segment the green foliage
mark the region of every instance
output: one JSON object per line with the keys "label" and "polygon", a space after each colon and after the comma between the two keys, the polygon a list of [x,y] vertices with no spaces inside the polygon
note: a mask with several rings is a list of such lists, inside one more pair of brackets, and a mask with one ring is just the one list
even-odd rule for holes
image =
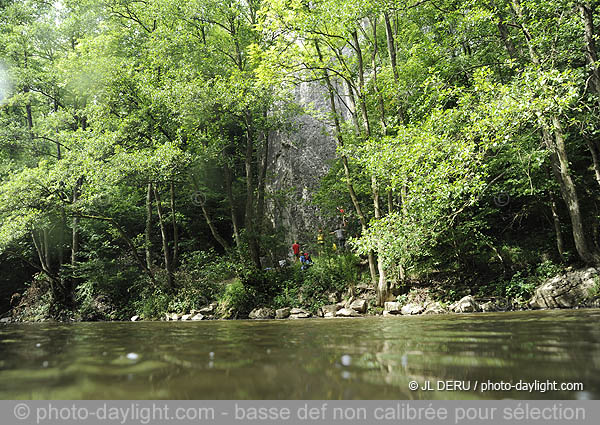
{"label": "green foliage", "polygon": [[256,305],[255,297],[256,293],[255,289],[247,286],[240,279],[236,279],[227,285],[223,294],[219,300],[218,311],[219,315],[223,318],[231,318],[246,317]]}

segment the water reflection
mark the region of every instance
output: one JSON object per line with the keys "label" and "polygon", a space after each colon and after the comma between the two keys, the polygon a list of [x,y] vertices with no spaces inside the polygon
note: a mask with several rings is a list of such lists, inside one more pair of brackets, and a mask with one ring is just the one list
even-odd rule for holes
{"label": "water reflection", "polygon": [[[5,399],[22,398],[75,399],[204,399],[342,399],[501,398],[600,399],[600,330],[597,326],[600,310],[535,312],[385,318],[278,321],[222,321],[179,323],[158,322],[6,325],[0,328],[0,397]],[[475,382],[532,382],[536,381],[583,382],[583,391],[522,393],[516,391],[482,392],[472,390],[436,391],[437,380]],[[409,391],[410,381],[432,382],[434,391]]]}

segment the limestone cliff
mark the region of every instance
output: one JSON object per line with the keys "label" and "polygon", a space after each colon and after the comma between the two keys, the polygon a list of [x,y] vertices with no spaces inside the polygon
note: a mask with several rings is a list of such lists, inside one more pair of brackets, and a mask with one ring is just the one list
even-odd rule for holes
{"label": "limestone cliff", "polygon": [[[304,83],[296,87],[293,100],[307,111],[294,118],[295,122],[294,131],[271,133],[271,146],[269,160],[269,174],[267,190],[270,195],[267,207],[269,218],[273,227],[289,229],[286,233],[286,242],[291,245],[293,239],[299,238],[301,243],[313,242],[314,236],[322,223],[318,209],[312,202],[312,196],[319,186],[320,179],[327,173],[336,152],[336,140],[332,137],[333,129],[329,119],[331,111],[325,88],[317,83]],[[338,106],[342,112],[347,113],[343,106],[343,102]]]}

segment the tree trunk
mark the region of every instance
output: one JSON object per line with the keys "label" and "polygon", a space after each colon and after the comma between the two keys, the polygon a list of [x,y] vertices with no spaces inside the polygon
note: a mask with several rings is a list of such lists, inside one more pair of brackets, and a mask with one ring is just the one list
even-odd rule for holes
{"label": "tree trunk", "polygon": [[[553,171],[559,182],[563,199],[566,203],[570,218],[575,245],[580,258],[586,263],[600,264],[600,254],[589,245],[585,231],[577,191],[569,170],[569,162],[566,150],[563,132],[559,117],[555,114],[550,117],[553,135],[546,127],[542,113],[538,111],[538,117],[545,144],[551,152],[551,159],[553,163]],[[519,0],[512,0],[512,6],[513,10],[520,21],[519,26],[525,38],[528,47],[530,58],[534,65],[542,66],[533,44],[531,35],[525,25],[521,6]]]}
{"label": "tree trunk", "polygon": [[551,209],[553,222],[556,238],[557,250],[560,258],[563,263],[565,263],[567,259],[565,254],[564,241],[561,228],[560,218],[558,214],[558,210],[555,198],[551,190],[549,190],[550,201],[551,205]]}
{"label": "tree trunk", "polygon": [[597,143],[585,136],[584,137],[587,141],[589,150],[590,150],[592,158],[592,162],[597,183],[600,185],[600,163],[599,158],[600,150],[598,147]]}
{"label": "tree trunk", "polygon": [[569,163],[564,142],[564,134],[558,117],[552,116],[552,124],[554,129],[555,141],[555,151],[558,164],[562,194],[567,206],[571,220],[573,235],[577,252],[582,260],[587,263],[600,264],[600,254],[589,245],[584,227],[583,218],[580,209],[580,205],[575,185],[571,177],[569,170]]}
{"label": "tree trunk", "polygon": [[371,22],[373,34],[373,48],[372,57],[373,79],[373,84],[377,97],[380,116],[380,122],[382,129],[383,134],[386,135],[388,131],[386,123],[386,118],[384,101],[381,93],[378,86],[377,75],[377,65],[376,61],[378,53],[377,32],[377,20],[375,17]]}
{"label": "tree trunk", "polygon": [[146,267],[150,270],[152,267],[152,247],[151,240],[152,218],[152,194],[153,186],[151,182],[148,182],[147,186],[146,203],[146,214],[145,237],[145,255]]}
{"label": "tree trunk", "polygon": [[[366,232],[367,228],[367,223],[366,218],[361,208],[352,183],[347,156],[342,153],[341,157],[345,175],[345,180],[348,191],[361,225],[362,233]],[[327,86],[329,98],[336,134],[336,138],[339,146],[343,148],[344,144],[339,118],[335,101],[335,94],[333,86],[330,79],[328,71],[324,69],[323,74]],[[368,257],[369,269],[372,283],[377,285],[377,276],[373,252],[369,250]],[[317,51],[319,59],[322,63],[323,59],[319,46],[317,42],[315,42],[316,51]]]}
{"label": "tree trunk", "polygon": [[[71,266],[73,269],[76,267],[78,254],[79,254],[79,216],[74,215],[72,219],[72,233],[71,256]],[[76,208],[79,199],[81,187],[83,183],[83,175],[76,182],[73,190],[72,197],[72,204],[73,208]]]}
{"label": "tree trunk", "polygon": [[504,21],[500,15],[498,15],[498,19],[497,26],[501,39],[511,59],[515,59],[519,56],[513,42],[510,38],[510,34],[507,26]]}
{"label": "tree trunk", "polygon": [[245,219],[245,227],[248,240],[249,253],[254,264],[259,269],[261,270],[260,251],[255,228],[254,203],[253,162],[254,139],[252,117],[250,111],[246,110],[245,113],[246,135],[245,171],[246,175],[246,196]]}
{"label": "tree trunk", "polygon": [[590,84],[593,91],[599,95],[600,95],[600,71],[597,65],[598,57],[595,42],[595,33],[593,21],[593,10],[589,2],[584,2],[578,5],[584,26],[585,52],[587,61],[591,68],[591,77]]}
{"label": "tree trunk", "polygon": [[170,205],[172,217],[173,237],[173,255],[172,262],[174,267],[177,267],[178,258],[179,254],[179,243],[178,230],[176,218],[175,193],[174,183],[171,179],[169,186],[170,192]]}
{"label": "tree trunk", "polygon": [[225,183],[228,201],[230,209],[230,213],[232,222],[234,239],[237,249],[241,246],[240,236],[239,231],[239,227],[235,210],[232,187],[232,180],[231,171],[227,163],[224,167],[225,179]]}
{"label": "tree trunk", "polygon": [[[600,71],[598,67],[598,56],[595,41],[595,32],[593,20],[593,10],[591,6],[587,1],[578,5],[584,26],[585,51],[587,63],[591,67],[590,86],[591,90],[600,98]],[[600,165],[598,157],[599,151],[598,143],[586,137],[587,141],[592,157],[592,162],[595,173],[596,180],[600,185]]]}
{"label": "tree trunk", "polygon": [[370,123],[366,104],[365,93],[365,88],[364,65],[362,51],[360,47],[357,31],[355,30],[352,34],[353,39],[355,44],[355,49],[357,54],[358,66],[359,88],[358,94],[359,104],[360,108],[366,135],[370,138],[371,132]]}
{"label": "tree trunk", "polygon": [[[360,47],[358,36],[355,30],[352,35],[355,45],[355,49],[357,53],[358,65],[359,87],[359,100],[361,112],[363,120],[365,138],[368,139],[371,137],[371,131],[365,97],[365,89],[364,66],[362,51]],[[377,305],[383,306],[388,297],[389,289],[384,266],[381,258],[382,246],[378,244],[377,267],[378,272],[377,295]],[[381,216],[381,211],[379,203],[379,188],[377,179],[375,175],[371,173],[371,187],[375,218],[380,220]],[[375,60],[372,65],[376,65]]]}
{"label": "tree trunk", "polygon": [[154,197],[156,201],[157,211],[161,233],[163,252],[164,261],[165,265],[165,269],[167,273],[167,281],[168,289],[172,290],[174,286],[173,281],[173,271],[171,259],[170,250],[168,244],[168,236],[166,231],[166,227],[159,193],[155,184],[153,189],[154,193]]}
{"label": "tree trunk", "polygon": [[[263,138],[262,160],[260,164],[259,171],[258,189],[257,190],[258,194],[257,207],[256,222],[259,232],[263,234],[264,226],[265,195],[266,178],[268,164],[269,146],[269,136],[268,131],[264,131]],[[267,114],[265,110],[264,117],[266,120]]]}

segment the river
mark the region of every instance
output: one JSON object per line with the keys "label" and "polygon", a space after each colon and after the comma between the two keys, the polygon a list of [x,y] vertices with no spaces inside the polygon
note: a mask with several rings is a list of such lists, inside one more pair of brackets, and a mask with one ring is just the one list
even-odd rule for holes
{"label": "river", "polygon": [[[265,321],[140,322],[9,324],[0,326],[0,398],[5,399],[483,399],[487,398],[544,399],[600,399],[600,309],[447,315]],[[514,389],[518,382],[538,386],[531,392]],[[557,391],[542,391],[549,381],[557,383]],[[481,391],[484,387],[503,385],[499,391]],[[410,381],[416,381],[421,389],[411,392]],[[428,383],[433,390],[422,389]],[[561,391],[560,385],[572,385]]]}

